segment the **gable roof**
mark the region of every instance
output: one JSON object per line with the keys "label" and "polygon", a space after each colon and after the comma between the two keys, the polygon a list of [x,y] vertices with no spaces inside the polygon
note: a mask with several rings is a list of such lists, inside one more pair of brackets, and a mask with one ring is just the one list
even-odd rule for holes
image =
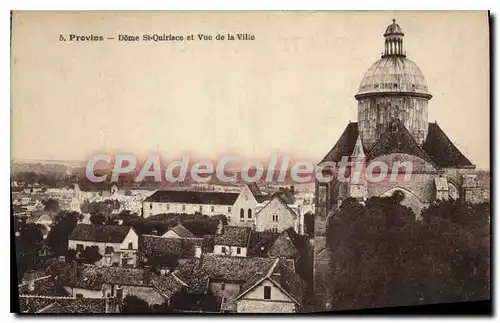
{"label": "gable roof", "polygon": [[423,149],[428,153],[439,167],[444,167],[471,168],[475,167],[459,150],[442,130],[437,123],[429,123],[428,134],[426,139],[423,145]]}
{"label": "gable roof", "polygon": [[295,259],[302,255],[307,254],[308,248],[308,244],[307,237],[297,234],[294,229],[291,227],[281,232],[267,252],[270,257],[274,257],[291,258]]}
{"label": "gable roof", "polygon": [[278,192],[274,194],[280,196],[283,201],[287,204],[294,204],[296,200],[296,199],[293,192],[287,187],[283,188],[284,187],[280,187]]}
{"label": "gable roof", "polygon": [[274,259],[269,258],[251,257],[235,257],[225,256],[209,255],[208,254],[202,256],[197,270],[192,274],[199,272],[207,275],[212,280],[230,281],[245,282],[253,276],[257,271],[262,271],[273,263]]}
{"label": "gable roof", "polygon": [[125,238],[131,229],[132,228],[128,226],[112,225],[102,225],[96,226],[92,224],[85,224],[79,223],[69,236],[68,240],[88,241],[99,242],[118,243],[122,243]]}
{"label": "gable roof", "polygon": [[297,214],[293,209],[288,206],[287,201],[278,193],[274,193],[270,201],[261,208],[256,214],[256,216],[257,216],[271,204],[273,200],[277,200],[278,201],[283,205],[284,205],[287,210],[294,216],[297,216]]}
{"label": "gable roof", "polygon": [[253,183],[248,183],[247,185],[253,195],[256,196],[262,195],[262,192],[261,192],[259,187],[258,186],[255,182],[251,182]]}
{"label": "gable roof", "polygon": [[214,244],[217,245],[227,246],[244,247],[248,247],[251,230],[249,227],[225,226],[221,235],[215,235]]}
{"label": "gable roof", "polygon": [[269,231],[257,232],[259,231],[252,231],[250,239],[248,254],[246,255],[252,256],[263,257],[267,257],[267,253],[269,248],[273,245],[276,239],[280,234],[275,232]]}
{"label": "gable roof", "polygon": [[297,305],[301,306],[305,297],[306,289],[306,283],[291,268],[286,265],[278,258],[276,258],[271,265],[263,272],[258,272],[243,285],[240,293],[236,296],[235,300],[237,300],[246,294],[256,286],[266,279],[270,280],[275,285],[292,299]]}
{"label": "gable roof", "polygon": [[418,157],[426,161],[435,166],[434,162],[430,157],[418,144],[413,137],[400,120],[396,120],[389,125],[379,139],[372,148],[367,155],[369,161],[377,157],[394,153],[402,153]]}
{"label": "gable roof", "polygon": [[[404,125],[399,121],[397,121],[399,125],[397,135],[391,136],[390,126],[368,153],[366,150],[368,160],[372,159],[379,156],[393,152],[400,152],[405,153],[419,157],[427,161],[436,166],[444,168],[476,168],[460,151],[447,136],[437,123],[428,123],[428,133],[425,141],[421,148],[415,141]],[[351,156],[353,152],[359,134],[357,122],[350,122],[335,145],[326,155],[320,163],[327,161],[339,162],[343,156]]]}
{"label": "gable roof", "polygon": [[167,231],[172,231],[176,233],[179,237],[184,238],[196,238],[196,236],[184,226],[181,224],[179,224]]}
{"label": "gable roof", "polygon": [[218,192],[207,192],[185,191],[174,191],[162,190],[156,192],[144,200],[146,202],[176,203],[197,204],[224,205],[228,205],[232,206],[236,201],[239,195],[238,193]]}
{"label": "gable roof", "polygon": [[160,236],[148,235],[140,235],[138,242],[138,255],[142,260],[143,258],[150,259],[156,256],[160,257],[169,254],[174,256],[183,258],[188,257],[195,257],[195,247],[201,247],[203,242],[203,238],[190,239],[176,238],[169,238]]}
{"label": "gable roof", "polygon": [[102,285],[106,283],[119,285],[149,287],[154,289],[163,296],[169,298],[174,294],[187,285],[176,277],[171,274],[167,275],[158,275],[148,269],[138,268],[113,267],[86,265],[80,265],[75,268],[73,264],[68,264],[67,270],[58,277],[59,281],[65,286],[76,288],[80,288],[89,290],[102,291]]}
{"label": "gable roof", "polygon": [[350,122],[334,146],[325,156],[320,163],[328,161],[339,162],[343,156],[351,156],[358,136],[358,122]]}

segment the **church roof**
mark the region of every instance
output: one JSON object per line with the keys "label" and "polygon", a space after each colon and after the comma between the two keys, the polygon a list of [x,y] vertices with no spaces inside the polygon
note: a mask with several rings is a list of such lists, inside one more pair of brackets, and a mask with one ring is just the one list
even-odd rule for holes
{"label": "church roof", "polygon": [[[419,157],[441,168],[470,168],[474,166],[459,150],[436,123],[429,123],[428,134],[422,147],[419,147],[411,135],[403,124],[398,122],[398,130],[393,135],[390,126],[373,147],[367,154],[368,160],[384,155],[392,153],[404,153]],[[327,161],[339,162],[343,156],[351,156],[355,146],[358,136],[358,123],[350,122],[335,145],[322,160],[320,163]]]}
{"label": "church roof", "polygon": [[368,160],[371,160],[377,157],[394,153],[402,153],[418,157],[434,165],[434,161],[429,156],[417,143],[413,137],[402,123],[398,120],[389,125],[386,130],[375,144],[368,154]]}
{"label": "church roof", "polygon": [[428,134],[423,146],[424,149],[439,167],[447,168],[448,167],[475,167],[459,150],[442,130],[437,123],[429,123]]}
{"label": "church roof", "polygon": [[355,144],[358,137],[358,122],[350,122],[335,145],[327,154],[320,163],[328,161],[339,162],[343,156],[351,156],[354,149]]}

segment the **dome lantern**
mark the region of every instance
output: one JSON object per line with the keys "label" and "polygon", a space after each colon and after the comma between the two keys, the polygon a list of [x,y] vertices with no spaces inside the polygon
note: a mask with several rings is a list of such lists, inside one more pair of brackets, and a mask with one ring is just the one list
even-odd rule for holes
{"label": "dome lantern", "polygon": [[385,40],[385,49],[382,57],[396,56],[400,56],[405,57],[406,55],[403,49],[403,40],[404,34],[400,26],[397,24],[395,19],[392,19],[393,23],[387,27],[384,34]]}
{"label": "dome lantern", "polygon": [[364,74],[355,97],[358,102],[358,128],[364,150],[369,151],[390,125],[391,121],[399,119],[418,144],[422,145],[427,135],[428,129],[428,101],[433,97],[429,92],[424,75],[415,63],[407,58],[403,49],[403,40],[404,34],[400,26],[394,20],[386,29],[384,34],[385,42],[385,50],[381,58],[374,63]]}

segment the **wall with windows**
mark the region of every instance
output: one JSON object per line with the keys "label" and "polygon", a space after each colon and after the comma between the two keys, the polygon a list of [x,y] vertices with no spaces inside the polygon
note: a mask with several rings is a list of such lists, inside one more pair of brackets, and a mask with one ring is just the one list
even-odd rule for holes
{"label": "wall with windows", "polygon": [[214,248],[214,252],[212,252],[216,255],[224,255],[236,257],[246,257],[247,255],[247,248],[245,247],[225,246],[221,245],[215,245]]}
{"label": "wall with windows", "polygon": [[260,210],[256,216],[256,224],[255,231],[268,231],[281,232],[286,229],[290,227],[294,228],[296,232],[299,232],[299,224],[297,220],[297,215],[290,208],[285,205],[277,198],[273,198],[265,207]]}
{"label": "wall with windows", "polygon": [[233,206],[229,205],[219,205],[201,204],[179,203],[171,203],[149,202],[143,202],[143,214],[144,218],[155,215],[159,214],[172,213],[179,213],[194,214],[198,212],[209,216],[218,215],[222,214],[229,218],[233,213]]}
{"label": "wall with windows", "polygon": [[238,198],[235,202],[231,218],[229,225],[240,226],[254,227],[255,223],[255,219],[256,207],[258,203],[248,186],[244,186]]}
{"label": "wall with windows", "polygon": [[103,256],[101,260],[95,264],[97,265],[110,266],[114,263],[120,264],[120,260],[121,256],[119,252],[121,243],[96,242],[92,241],[68,240],[68,249],[74,249],[80,252],[84,250],[87,247],[97,246],[99,250],[99,253]]}

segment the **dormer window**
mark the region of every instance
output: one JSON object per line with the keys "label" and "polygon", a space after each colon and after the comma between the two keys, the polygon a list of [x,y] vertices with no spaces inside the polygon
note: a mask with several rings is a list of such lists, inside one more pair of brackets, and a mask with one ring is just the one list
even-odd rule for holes
{"label": "dormer window", "polygon": [[129,243],[128,244],[128,249],[131,250],[133,249],[133,243],[131,242]]}

